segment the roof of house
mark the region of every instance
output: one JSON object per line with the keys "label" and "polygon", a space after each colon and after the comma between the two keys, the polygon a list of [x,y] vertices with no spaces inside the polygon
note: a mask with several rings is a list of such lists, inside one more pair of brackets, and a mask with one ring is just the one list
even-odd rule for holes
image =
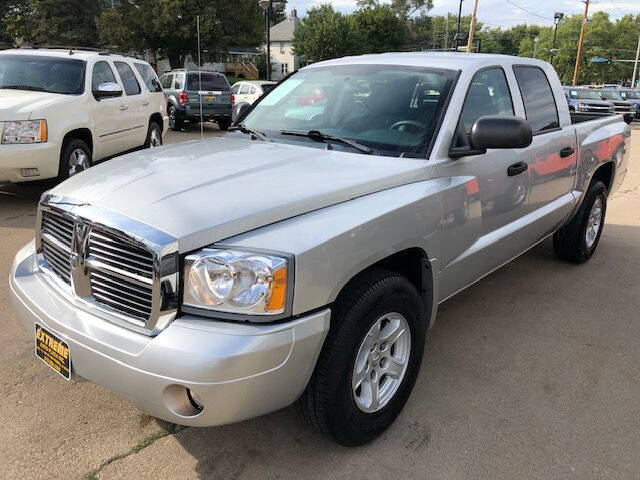
{"label": "roof of house", "polygon": [[296,16],[291,16],[286,19],[270,28],[270,33],[271,41],[274,42],[292,41],[293,39],[295,29],[300,25],[300,19]]}

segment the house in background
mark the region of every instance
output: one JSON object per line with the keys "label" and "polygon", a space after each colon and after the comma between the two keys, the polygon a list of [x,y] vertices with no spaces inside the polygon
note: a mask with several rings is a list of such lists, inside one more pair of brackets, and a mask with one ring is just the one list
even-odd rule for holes
{"label": "house in background", "polygon": [[288,18],[270,28],[270,41],[272,69],[272,80],[279,80],[300,67],[299,58],[294,55],[292,42],[295,31],[301,22],[294,8]]}

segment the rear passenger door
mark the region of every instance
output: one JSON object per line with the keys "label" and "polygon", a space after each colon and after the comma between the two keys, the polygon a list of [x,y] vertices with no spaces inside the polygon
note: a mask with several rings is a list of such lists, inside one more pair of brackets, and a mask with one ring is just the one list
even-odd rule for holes
{"label": "rear passenger door", "polygon": [[147,116],[147,100],[142,93],[142,88],[131,67],[128,63],[121,61],[114,61],[115,66],[121,80],[124,90],[124,96],[122,99],[121,114],[121,128],[126,134],[123,140],[123,151],[129,149],[138,147],[144,144],[147,134],[149,119]]}
{"label": "rear passenger door", "polygon": [[573,186],[577,165],[577,147],[574,129],[571,124],[561,125],[557,105],[564,100],[561,89],[557,93],[559,98],[555,97],[546,73],[543,69],[535,66],[516,66],[513,69],[523,102],[526,118],[532,128],[533,139],[529,172],[531,185],[529,199],[523,213],[533,215],[528,226],[528,233],[533,243],[552,232],[565,217],[573,206],[574,198],[571,192]]}

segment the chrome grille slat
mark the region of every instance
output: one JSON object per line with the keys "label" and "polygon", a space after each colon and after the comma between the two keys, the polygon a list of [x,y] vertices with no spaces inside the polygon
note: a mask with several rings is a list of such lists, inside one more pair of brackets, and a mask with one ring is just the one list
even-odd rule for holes
{"label": "chrome grille slat", "polygon": [[71,247],[73,231],[73,223],[66,219],[60,216],[44,213],[42,221],[42,228],[66,246],[70,249]]}
{"label": "chrome grille slat", "polygon": [[148,255],[142,255],[142,254],[126,250],[121,247],[114,246],[114,243],[108,242],[101,240],[102,236],[92,231],[92,244],[111,250],[136,258],[152,265],[152,258]]}
{"label": "chrome grille slat", "polygon": [[126,305],[122,305],[119,300],[114,300],[108,297],[98,293],[97,292],[94,296],[107,305],[117,311],[125,313],[141,319],[145,320],[149,312],[137,309],[133,307]]}
{"label": "chrome grille slat", "polygon": [[70,284],[71,282],[71,271],[68,257],[65,259],[61,253],[53,247],[51,243],[43,241],[43,254],[47,263],[50,267],[65,283]]}
{"label": "chrome grille slat", "polygon": [[142,309],[142,311],[148,314],[151,307],[151,302],[146,303],[142,303],[136,300],[134,296],[132,299],[132,297],[121,292],[115,293],[111,290],[104,288],[94,283],[93,282],[92,287],[95,296],[100,294],[110,296],[116,298],[120,301],[123,301],[138,308]]}
{"label": "chrome grille slat", "polygon": [[90,234],[88,252],[91,257],[102,263],[113,266],[125,272],[129,272],[142,277],[153,278],[153,259],[150,253],[134,245],[125,242],[117,238],[101,232],[93,230]]}
{"label": "chrome grille slat", "polygon": [[91,274],[93,281],[105,283],[113,288],[123,288],[123,290],[132,295],[137,295],[143,297],[148,297],[150,302],[152,298],[152,293],[147,289],[137,287],[132,284],[124,285],[123,282],[118,283],[118,282],[99,272],[95,271]]}
{"label": "chrome grille slat", "polygon": [[108,250],[96,245],[93,243],[91,243],[91,252],[96,256],[102,256],[102,255],[114,260],[109,260],[120,265],[128,266],[128,264],[122,261],[125,258],[130,262],[140,266],[146,270],[152,271],[153,265],[151,261],[147,263],[141,262],[137,260],[129,259],[127,257],[118,257],[118,255],[113,253]]}

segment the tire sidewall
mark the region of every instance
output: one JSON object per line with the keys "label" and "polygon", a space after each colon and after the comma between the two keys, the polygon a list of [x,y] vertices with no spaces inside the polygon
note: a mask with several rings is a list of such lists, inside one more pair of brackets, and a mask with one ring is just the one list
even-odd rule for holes
{"label": "tire sidewall", "polygon": [[[403,408],[411,392],[421,365],[424,350],[426,323],[421,299],[413,287],[404,279],[393,278],[393,287],[382,290],[369,301],[358,304],[342,318],[337,317],[337,321],[345,321],[351,323],[345,347],[336,358],[331,359],[335,373],[335,379],[331,382],[336,388],[334,394],[335,403],[330,421],[331,429],[338,434],[340,443],[357,445],[373,439],[391,425]],[[372,326],[381,316],[393,312],[401,313],[407,321],[411,334],[411,348],[408,365],[400,386],[386,405],[377,412],[365,413],[359,409],[353,396],[352,385],[352,376],[358,349]]]}
{"label": "tire sidewall", "polygon": [[152,133],[155,129],[156,130],[158,134],[158,138],[160,139],[160,145],[158,145],[158,147],[163,145],[162,129],[155,121],[150,123],[145,146],[148,148],[151,148],[151,141]]}
{"label": "tire sidewall", "polygon": [[[584,208],[582,218],[582,222],[580,230],[580,247],[586,257],[590,257],[595,251],[597,247],[604,228],[605,218],[607,206],[607,192],[606,188],[602,182],[597,182],[589,188],[589,196],[585,200]],[[588,248],[586,241],[586,230],[588,226],[588,220],[594,204],[597,198],[601,198],[602,207],[601,224],[595,240],[592,246]]]}
{"label": "tire sidewall", "polygon": [[71,154],[78,149],[82,149],[88,157],[90,165],[90,167],[93,166],[92,154],[87,144],[83,141],[79,139],[72,139],[64,142],[61,158],[58,177],[60,181],[70,178],[69,173],[69,162]]}

